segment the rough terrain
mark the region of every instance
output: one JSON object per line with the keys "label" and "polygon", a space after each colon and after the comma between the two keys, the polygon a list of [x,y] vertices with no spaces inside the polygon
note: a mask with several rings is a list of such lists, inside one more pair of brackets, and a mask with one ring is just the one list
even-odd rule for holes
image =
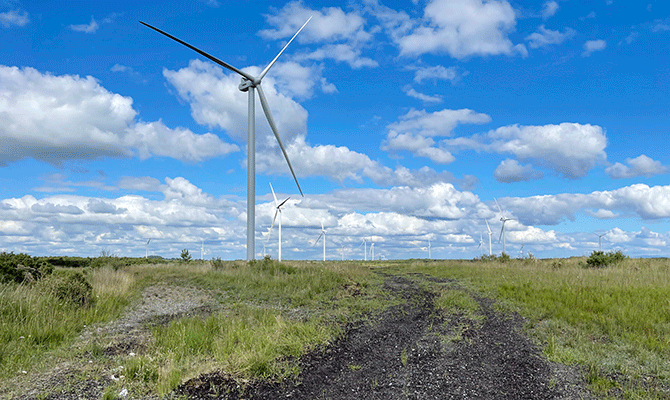
{"label": "rough terrain", "polygon": [[[349,325],[341,338],[329,346],[318,348],[300,358],[301,371],[297,378],[282,382],[262,381],[243,381],[215,372],[187,381],[175,390],[174,397],[194,399],[447,399],[592,399],[578,372],[569,367],[548,363],[534,344],[519,331],[524,321],[519,317],[495,312],[491,300],[469,292],[479,305],[476,317],[454,314],[446,314],[434,305],[436,293],[429,288],[447,284],[456,290],[463,290],[456,282],[415,275],[406,277],[387,275],[384,283],[387,293],[402,300],[400,305],[391,307],[375,317]],[[142,300],[119,320],[95,332],[85,332],[80,339],[84,342],[97,334],[111,335],[112,340],[104,349],[105,355],[112,357],[130,352],[141,352],[148,333],[142,326],[145,322],[163,323],[183,315],[209,314],[216,306],[215,301],[205,292],[192,288],[153,287],[144,292]],[[88,379],[78,363],[66,363],[31,384],[31,389],[14,399],[100,399],[105,386],[113,378],[115,371],[93,371]]]}

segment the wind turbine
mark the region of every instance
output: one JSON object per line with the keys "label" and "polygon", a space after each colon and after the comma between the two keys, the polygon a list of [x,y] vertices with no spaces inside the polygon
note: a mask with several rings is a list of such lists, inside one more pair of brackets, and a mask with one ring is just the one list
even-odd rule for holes
{"label": "wind turbine", "polygon": [[487,221],[486,219],[485,221],[487,226],[489,239],[489,256],[493,255],[492,254],[491,237],[493,234]]}
{"label": "wind turbine", "polygon": [[323,221],[321,221],[321,225],[322,227],[320,236],[317,239],[314,243],[315,246],[321,238],[322,236],[323,238],[323,261],[326,261],[326,232],[324,228]]}
{"label": "wind turbine", "polygon": [[151,240],[151,237],[147,242],[145,246],[145,259],[149,258],[148,257],[148,246]]}
{"label": "wind turbine", "polygon": [[375,242],[371,243],[370,249],[371,255],[371,259],[373,262],[375,258],[374,253],[374,243]]}
{"label": "wind turbine", "polygon": [[606,235],[607,233],[599,235],[600,234],[594,233],[595,235],[599,237],[599,251],[602,251],[602,247],[601,242],[602,237]]}
{"label": "wind turbine", "polygon": [[362,244],[364,247],[364,260],[367,261],[367,238],[363,238],[362,242],[361,243],[358,247],[359,249]]}
{"label": "wind turbine", "polygon": [[498,208],[500,212],[501,217],[500,220],[502,223],[501,233],[499,239],[499,243],[502,238],[503,248],[503,253],[505,253],[505,238],[504,234],[505,222],[509,220],[511,220],[511,218],[509,218],[505,217],[496,199],[494,198],[495,201]]}
{"label": "wind turbine", "polygon": [[482,249],[480,251],[481,255],[483,255],[483,248],[484,244],[481,233],[480,235],[480,241],[478,247],[478,249]]}
{"label": "wind turbine", "polygon": [[286,198],[283,202],[279,203],[276,196],[271,183],[270,185],[274,200],[275,208],[276,209],[272,224],[268,236],[268,240],[269,240],[271,232],[278,215],[279,215],[278,230],[278,261],[281,261],[281,238],[282,216],[282,212],[281,208],[291,197]]}
{"label": "wind turbine", "polygon": [[143,22],[138,21],[142,24],[168,37],[193,50],[212,61],[242,76],[242,80],[238,88],[243,92],[248,92],[248,135],[247,178],[247,260],[253,260],[255,256],[255,135],[255,104],[254,89],[258,89],[259,98],[265,115],[281,149],[300,192],[304,196],[285,149],[270,111],[265,95],[261,86],[261,82],[270,69],[285,50],[311,19],[311,16],[294,35],[277,55],[262,71],[257,77],[251,75],[181,40],[161,30]]}

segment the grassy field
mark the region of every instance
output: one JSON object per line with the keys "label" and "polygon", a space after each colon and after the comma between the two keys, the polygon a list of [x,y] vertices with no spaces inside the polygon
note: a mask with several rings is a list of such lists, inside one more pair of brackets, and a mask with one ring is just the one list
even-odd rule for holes
{"label": "grassy field", "polygon": [[[382,310],[393,301],[382,290],[380,274],[422,274],[457,280],[459,285],[479,295],[495,298],[500,312],[516,312],[527,318],[525,332],[536,342],[550,361],[578,366],[596,394],[606,398],[667,398],[670,385],[670,261],[666,260],[628,259],[606,268],[586,268],[585,258],[553,260],[465,261],[305,262],[194,262],[83,269],[56,269],[55,273],[31,285],[3,284],[0,288],[0,387],[37,375],[65,360],[93,360],[86,373],[94,378],[109,371],[123,371],[124,381],[110,381],[105,398],[113,398],[123,386],[135,393],[167,394],[183,381],[214,370],[236,377],[276,379],[298,373],[295,358],[318,345],[330,343],[341,333],[344,324]],[[140,298],[143,289],[165,283],[178,287],[195,287],[210,294],[219,306],[204,317],[187,317],[149,326],[151,339],[139,356],[106,358],[103,342],[92,342],[83,347],[78,345],[78,337],[86,327],[98,326],[118,318],[127,306]],[[81,272],[92,287],[92,302],[84,307],[57,295],[58,286],[75,272]],[[438,308],[468,310],[476,306],[469,298],[446,291],[435,298]]]}

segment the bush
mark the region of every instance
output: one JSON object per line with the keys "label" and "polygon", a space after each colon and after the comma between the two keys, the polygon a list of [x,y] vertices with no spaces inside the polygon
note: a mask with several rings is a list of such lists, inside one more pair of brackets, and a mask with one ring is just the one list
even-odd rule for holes
{"label": "bush", "polygon": [[36,257],[32,257],[23,253],[16,254],[4,252],[0,254],[0,282],[9,283],[7,282],[26,283],[30,283],[40,279],[52,273],[53,269],[52,265],[43,261]]}
{"label": "bush", "polygon": [[187,262],[191,261],[192,257],[188,250],[189,249],[183,249],[181,253],[181,261],[186,262]]}
{"label": "bush", "polygon": [[497,258],[498,261],[502,263],[505,263],[511,261],[511,257],[506,253],[503,252],[500,257]]}
{"label": "bush", "polygon": [[586,261],[585,268],[603,268],[607,267],[612,264],[617,264],[626,259],[627,257],[621,251],[605,253],[601,251],[593,251],[592,253]]}
{"label": "bush", "polygon": [[79,306],[89,306],[92,302],[92,285],[87,280],[85,276],[79,272],[72,274],[62,281],[56,286],[56,296],[62,300],[70,301]]}
{"label": "bush", "polygon": [[224,261],[219,257],[215,257],[217,258],[212,258],[211,262],[214,269],[217,270],[223,269],[225,265]]}

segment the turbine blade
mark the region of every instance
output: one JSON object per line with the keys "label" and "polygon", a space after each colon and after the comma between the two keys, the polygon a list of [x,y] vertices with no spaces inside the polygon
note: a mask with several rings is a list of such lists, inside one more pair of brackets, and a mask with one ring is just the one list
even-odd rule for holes
{"label": "turbine blade", "polygon": [[499,238],[499,242],[501,241],[504,231],[504,227],[506,220],[503,220],[500,236]]}
{"label": "turbine blade", "polygon": [[260,83],[260,82],[264,77],[277,60],[290,44],[295,38],[303,29],[312,18],[312,16],[309,17],[309,18],[295,34],[278,54],[266,67],[257,78],[257,82]]}
{"label": "turbine blade", "polygon": [[321,221],[322,231],[324,231],[324,228],[323,221]]}
{"label": "turbine blade", "polygon": [[276,207],[279,208],[280,208],[291,198],[289,197],[287,198]]}
{"label": "turbine blade", "polygon": [[278,214],[280,212],[279,209],[280,208],[277,208],[271,225],[270,231],[268,235],[269,238],[269,234],[270,235],[275,222]]}
{"label": "turbine blade", "polygon": [[279,135],[268,105],[264,93],[260,84],[255,87],[258,89],[259,96],[263,110],[282,151],[292,174],[300,192],[303,197],[305,197],[301,189],[296,176],[293,169],[286,151],[282,142]]}
{"label": "turbine blade", "polygon": [[321,233],[321,234],[318,238],[314,243],[313,246],[315,246],[323,235],[323,233]]}
{"label": "turbine blade", "polygon": [[278,201],[272,186],[270,182],[270,184],[271,190],[274,198],[275,206],[277,206],[278,202]]}
{"label": "turbine blade", "polygon": [[252,81],[254,81],[254,77],[247,73],[242,71],[223,61],[177,38],[161,30],[143,22],[139,21],[142,24],[168,37],[189,48],[193,50],[214,62],[226,68],[235,72]]}
{"label": "turbine blade", "polygon": [[485,220],[487,227],[489,235],[492,233],[492,232],[489,225],[487,220]]}
{"label": "turbine blade", "polygon": [[498,203],[496,198],[494,198],[494,200],[499,210],[500,214],[500,215],[504,217],[503,213],[500,206],[499,207],[499,203]]}

